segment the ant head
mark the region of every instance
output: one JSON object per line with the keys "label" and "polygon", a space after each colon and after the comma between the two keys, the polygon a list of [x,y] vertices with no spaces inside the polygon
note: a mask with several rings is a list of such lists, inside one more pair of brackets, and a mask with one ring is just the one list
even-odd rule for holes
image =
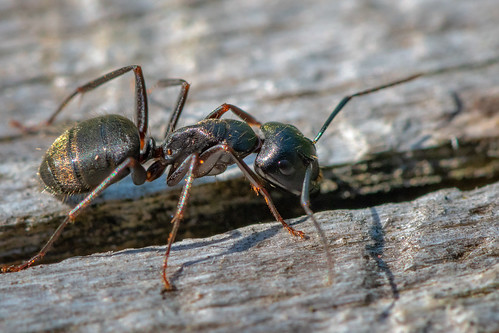
{"label": "ant head", "polygon": [[319,177],[319,167],[316,149],[312,141],[304,136],[295,126],[291,125],[274,122],[270,122],[261,126],[261,130],[264,136],[262,147],[255,160],[255,170],[260,176],[274,185],[298,195],[301,193],[307,167],[312,163],[312,175],[311,180],[314,181]]}

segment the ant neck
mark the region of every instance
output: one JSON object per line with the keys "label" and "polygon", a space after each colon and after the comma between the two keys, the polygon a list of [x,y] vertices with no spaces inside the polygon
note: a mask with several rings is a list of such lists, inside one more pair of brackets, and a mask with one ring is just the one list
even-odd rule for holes
{"label": "ant neck", "polygon": [[162,147],[157,147],[156,142],[153,138],[149,137],[146,140],[143,150],[141,151],[140,158],[140,163],[144,163],[144,162],[155,158],[160,157],[163,155],[162,151]]}

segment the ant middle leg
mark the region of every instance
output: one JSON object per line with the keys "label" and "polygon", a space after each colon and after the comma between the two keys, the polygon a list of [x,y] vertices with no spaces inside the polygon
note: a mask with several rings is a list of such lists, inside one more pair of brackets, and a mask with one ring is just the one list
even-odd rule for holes
{"label": "ant middle leg", "polygon": [[190,84],[186,81],[182,79],[162,79],[157,82],[155,86],[158,87],[165,88],[175,86],[181,86],[181,90],[179,93],[175,106],[175,108],[170,118],[165,135],[165,138],[172,132],[175,130],[180,115],[183,110],[187,97],[190,88]]}
{"label": "ant middle leg", "polygon": [[197,153],[190,156],[183,164],[185,165],[189,164],[189,168],[187,172],[186,182],[182,190],[175,214],[171,222],[173,226],[168,238],[167,247],[165,254],[162,271],[162,275],[164,284],[164,291],[170,291],[174,290],[174,288],[169,281],[167,277],[166,272],[168,264],[168,260],[171,248],[174,241],[181,221],[183,217],[187,201],[189,197],[189,192],[195,177],[195,169],[199,163],[199,157]]}

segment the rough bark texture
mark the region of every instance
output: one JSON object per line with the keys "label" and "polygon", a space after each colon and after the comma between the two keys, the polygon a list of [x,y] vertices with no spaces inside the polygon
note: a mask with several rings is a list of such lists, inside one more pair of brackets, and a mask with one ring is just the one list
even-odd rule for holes
{"label": "rough bark texture", "polygon": [[342,210],[321,212],[316,214],[330,241],[335,263],[333,284],[328,286],[324,254],[311,222],[302,218],[291,220],[292,224],[312,237],[307,240],[292,239],[277,222],[249,226],[205,239],[188,239],[175,243],[172,254],[170,274],[177,291],[162,295],[160,273],[164,247],[149,247],[70,258],[58,264],[42,265],[22,272],[3,275],[0,290],[2,301],[0,323],[4,331],[54,330],[107,331],[167,330],[262,331],[408,331],[495,331],[499,330],[498,313],[498,207],[499,183],[473,191],[443,190],[408,203],[390,204],[359,210]]}
{"label": "rough bark texture", "polygon": [[[499,101],[499,8],[496,0],[387,2],[383,1],[215,1],[136,1],[37,1],[7,2],[1,5],[0,97],[4,122],[0,125],[0,263],[11,263],[35,254],[67,212],[69,207],[41,190],[35,174],[44,152],[67,124],[103,113],[121,113],[133,119],[133,83],[131,76],[111,82],[71,104],[54,125],[42,133],[23,135],[7,124],[11,118],[29,125],[45,120],[72,89],[108,71],[130,64],[142,64],[150,93],[152,136],[161,137],[176,95],[175,89],[153,89],[156,79],[180,76],[193,84],[180,126],[194,123],[223,102],[237,104],[260,120],[293,123],[312,139],[337,102],[347,94],[420,72],[433,72],[409,83],[350,101],[317,144],[325,179],[313,207],[331,243],[335,259],[335,279],[331,287],[324,284],[327,272],[323,252],[311,222],[303,218],[290,220],[312,237],[306,241],[291,239],[278,224],[241,225],[273,220],[260,197],[255,197],[244,180],[219,177],[216,183],[200,184],[194,188],[181,237],[194,237],[175,244],[170,269],[177,292],[161,295],[160,267],[163,248],[180,189],[166,191],[164,179],[137,188],[127,179],[113,186],[65,232],[46,262],[68,260],[0,276],[0,331],[81,330],[130,331],[166,329],[276,331],[286,330],[345,331],[499,331],[498,258]],[[302,215],[297,198],[273,192],[279,211],[288,218]],[[82,257],[74,256],[122,249],[126,250]],[[418,197],[447,186],[460,188],[442,190]]]}

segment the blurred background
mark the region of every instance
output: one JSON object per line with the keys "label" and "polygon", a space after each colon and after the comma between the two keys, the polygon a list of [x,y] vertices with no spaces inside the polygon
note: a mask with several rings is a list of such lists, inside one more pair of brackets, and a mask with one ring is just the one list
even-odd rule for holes
{"label": "blurred background", "polygon": [[[70,91],[79,85],[111,70],[130,64],[142,64],[149,88],[158,78],[181,77],[193,84],[181,125],[196,122],[224,101],[237,104],[263,121],[275,120],[292,123],[304,131],[309,137],[315,135],[334,105],[346,94],[420,71],[479,61],[498,56],[498,27],[499,8],[494,0],[466,1],[410,1],[358,0],[345,2],[315,1],[145,1],[1,1],[0,97],[4,120],[15,119],[31,124],[44,120]],[[451,92],[464,92],[480,85],[476,81],[486,81],[485,89],[495,89],[497,74],[479,78],[468,72],[458,72],[453,75],[426,79],[359,99],[340,116],[319,145],[321,160],[325,164],[351,161],[367,152],[391,149],[405,149],[431,144],[454,133],[456,124],[441,126],[440,115],[455,110]],[[132,74],[97,90],[73,105],[60,117],[76,120],[103,113],[121,113],[133,115]],[[152,93],[152,134],[161,135],[177,92],[171,89]],[[16,132],[4,121],[0,126],[0,135],[9,135]],[[400,103],[411,104],[401,111]]]}

